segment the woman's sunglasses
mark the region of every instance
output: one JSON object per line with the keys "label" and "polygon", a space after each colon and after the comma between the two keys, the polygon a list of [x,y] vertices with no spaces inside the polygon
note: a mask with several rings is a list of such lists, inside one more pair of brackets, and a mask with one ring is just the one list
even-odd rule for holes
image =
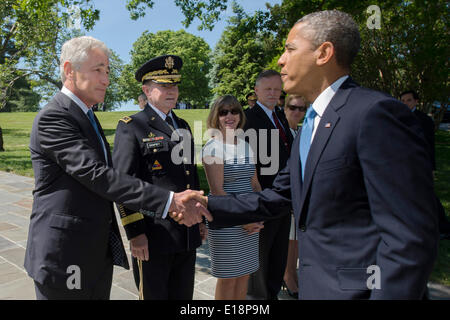
{"label": "woman's sunglasses", "polygon": [[238,109],[230,109],[232,110],[227,109],[223,109],[219,111],[219,116],[227,116],[229,112],[230,113],[233,115],[237,115],[240,114],[240,110]]}
{"label": "woman's sunglasses", "polygon": [[302,106],[288,105],[288,107],[291,111],[295,111],[296,109],[301,112],[306,112],[307,108],[306,106]]}

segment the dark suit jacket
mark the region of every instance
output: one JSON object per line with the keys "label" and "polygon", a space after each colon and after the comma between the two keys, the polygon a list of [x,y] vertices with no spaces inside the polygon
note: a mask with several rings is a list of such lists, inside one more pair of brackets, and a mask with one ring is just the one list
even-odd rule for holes
{"label": "dark suit jacket", "polygon": [[[272,187],[260,193],[221,197],[209,197],[208,207],[214,215],[214,223],[224,225],[236,222],[240,223],[257,220],[271,215],[279,204],[292,201],[298,232],[299,260],[299,299],[421,299],[436,257],[438,240],[437,219],[430,162],[421,137],[417,134],[419,125],[409,109],[396,100],[382,93],[360,87],[348,78],[337,92],[324,112],[309,152],[303,183],[300,175],[299,144],[301,134],[297,135],[287,167],[279,174]],[[366,270],[372,264],[380,267],[381,289],[368,290],[367,283],[369,275]],[[247,213],[238,218],[240,213]]]}
{"label": "dark suit jacket", "polygon": [[413,113],[415,114],[423,130],[423,132],[425,139],[427,143],[427,147],[429,151],[430,158],[432,162],[432,167],[433,171],[436,170],[435,153],[435,136],[434,123],[433,121],[428,115],[421,111],[416,108]]}
{"label": "dark suit jacket", "polygon": [[[79,266],[81,273],[81,287],[87,288],[100,278],[106,266],[109,232],[111,227],[118,236],[119,232],[113,209],[113,201],[125,204],[136,211],[142,208],[161,214],[169,196],[169,192],[122,173],[105,164],[103,148],[89,120],[82,110],[68,97],[59,92],[38,114],[34,121],[30,139],[30,149],[35,178],[34,198],[25,257],[25,268],[30,276],[37,282],[54,287],[66,288],[66,282],[71,273],[67,273],[67,268],[72,265]],[[112,163],[108,144],[102,132],[102,136],[108,152],[108,164]],[[122,266],[128,268],[128,261],[123,261]]]}
{"label": "dark suit jacket", "polygon": [[[195,163],[194,142],[192,136],[185,142],[188,149],[181,155],[189,157],[189,162],[176,164],[171,159],[173,148],[179,148],[181,140],[171,141],[172,131],[167,124],[148,104],[143,111],[119,121],[116,132],[113,156],[114,166],[121,171],[168,190],[176,192],[181,192],[187,189],[199,190],[199,180]],[[201,243],[198,225],[188,228],[175,222],[171,219],[155,219],[152,213],[144,215],[120,205],[119,209],[124,227],[129,239],[145,233],[149,242],[149,251],[162,254],[184,252],[197,248]],[[173,117],[179,128],[190,132],[190,128],[186,121],[178,117],[172,112]]]}
{"label": "dark suit jacket", "polygon": [[[262,157],[266,156],[266,152],[261,152],[260,144],[261,138],[259,129],[265,129],[268,134],[267,140],[262,139],[262,142],[266,141],[267,151],[268,149],[267,155],[273,157],[277,155],[271,154],[272,148],[271,130],[277,129],[258,103],[252,108],[245,111],[246,121],[244,130],[255,129],[257,136],[257,148],[252,145],[255,151],[257,151],[256,168],[258,180],[262,188],[269,188],[272,184],[278,172],[285,167],[289,156],[289,152],[280,135],[278,141],[278,148],[274,147],[275,151],[278,156],[279,165],[275,173],[270,175],[262,174],[262,168],[267,168],[271,166],[271,163],[265,165]],[[289,129],[289,125],[283,112],[280,112],[278,108],[275,108],[277,116],[285,130],[289,145],[290,147],[293,141],[293,137]]]}

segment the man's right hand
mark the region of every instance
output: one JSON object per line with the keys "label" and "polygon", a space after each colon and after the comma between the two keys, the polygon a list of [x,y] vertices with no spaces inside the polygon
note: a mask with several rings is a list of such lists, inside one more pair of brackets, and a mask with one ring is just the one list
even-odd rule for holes
{"label": "man's right hand", "polygon": [[189,227],[194,225],[203,221],[203,216],[209,221],[213,220],[212,216],[206,208],[207,204],[207,197],[203,196],[203,191],[194,191],[189,189],[185,191],[178,193],[174,193],[173,197],[172,202],[169,209],[170,217],[176,221],[180,224],[183,224]]}
{"label": "man's right hand", "polygon": [[148,240],[145,234],[140,234],[130,240],[131,254],[132,252],[133,257],[137,258],[138,260],[147,261],[149,260],[148,241]]}

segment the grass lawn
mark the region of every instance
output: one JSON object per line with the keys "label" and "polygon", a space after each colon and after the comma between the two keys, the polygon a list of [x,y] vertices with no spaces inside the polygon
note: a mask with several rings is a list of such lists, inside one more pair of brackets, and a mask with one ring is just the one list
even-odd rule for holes
{"label": "grass lawn", "polygon": [[[4,144],[5,152],[0,152],[0,170],[31,177],[33,174],[28,146],[31,128],[36,113],[0,113],[0,126],[3,131]],[[436,134],[436,150],[437,172],[435,182],[436,192],[448,214],[450,214],[450,132],[438,131]],[[200,147],[208,138],[203,136],[206,128],[206,120],[209,110],[176,110],[176,114],[186,120],[190,125],[194,135],[196,145]],[[441,240],[440,245],[438,258],[431,279],[432,281],[450,286],[450,240]],[[118,120],[123,117],[135,113],[133,112],[98,112],[97,115],[102,125],[109,143],[113,146],[115,131]],[[198,170],[201,182],[202,189],[208,193],[209,189],[203,169],[200,164]],[[201,121],[202,126],[195,122]]]}

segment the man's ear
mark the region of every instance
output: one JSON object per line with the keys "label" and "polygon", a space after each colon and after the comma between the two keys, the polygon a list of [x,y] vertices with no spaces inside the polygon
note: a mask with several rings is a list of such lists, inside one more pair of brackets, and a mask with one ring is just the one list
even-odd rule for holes
{"label": "man's ear", "polygon": [[334,56],[335,59],[335,51],[334,46],[331,42],[327,41],[323,43],[316,49],[316,62],[317,66],[322,66],[328,63]]}
{"label": "man's ear", "polygon": [[74,70],[72,63],[68,61],[67,60],[64,64],[64,72],[66,79],[73,80]]}
{"label": "man's ear", "polygon": [[148,97],[150,92],[150,90],[149,86],[143,84],[142,86],[142,90],[144,94]]}

